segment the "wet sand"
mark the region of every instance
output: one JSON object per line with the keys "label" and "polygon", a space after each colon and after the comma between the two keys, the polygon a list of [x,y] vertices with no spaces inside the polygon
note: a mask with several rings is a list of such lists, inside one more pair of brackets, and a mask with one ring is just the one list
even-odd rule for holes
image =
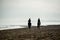
{"label": "wet sand", "polygon": [[0,40],[60,40],[60,25],[50,25],[46,26],[42,26],[39,28],[38,28],[35,26],[30,29],[28,28],[24,28],[14,29],[4,30],[0,30]]}

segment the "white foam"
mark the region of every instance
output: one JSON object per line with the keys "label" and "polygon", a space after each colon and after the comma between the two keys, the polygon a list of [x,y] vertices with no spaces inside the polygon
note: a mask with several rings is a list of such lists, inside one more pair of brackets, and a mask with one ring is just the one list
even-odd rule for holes
{"label": "white foam", "polygon": [[25,27],[19,26],[3,26],[5,27],[0,27],[0,30],[4,30],[11,29],[23,28]]}

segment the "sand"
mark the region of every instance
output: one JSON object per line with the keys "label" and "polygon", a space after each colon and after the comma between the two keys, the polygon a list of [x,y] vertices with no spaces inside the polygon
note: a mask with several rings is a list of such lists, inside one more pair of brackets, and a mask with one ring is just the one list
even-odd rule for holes
{"label": "sand", "polygon": [[29,29],[30,28],[24,28],[14,29],[4,30],[0,30],[0,40],[60,40],[60,25],[51,25],[47,26],[42,26],[39,28],[38,28],[35,26]]}

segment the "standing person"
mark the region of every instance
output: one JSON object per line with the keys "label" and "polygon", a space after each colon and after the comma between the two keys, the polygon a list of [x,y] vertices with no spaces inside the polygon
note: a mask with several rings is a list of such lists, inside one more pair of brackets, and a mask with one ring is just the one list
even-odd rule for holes
{"label": "standing person", "polygon": [[29,17],[28,24],[28,28],[31,28],[31,19]]}
{"label": "standing person", "polygon": [[41,24],[40,19],[41,18],[38,18],[37,27],[39,28]]}

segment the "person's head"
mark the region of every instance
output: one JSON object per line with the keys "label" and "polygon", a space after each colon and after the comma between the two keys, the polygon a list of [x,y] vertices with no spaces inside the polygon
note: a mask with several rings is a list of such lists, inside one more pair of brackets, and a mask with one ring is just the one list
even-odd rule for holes
{"label": "person's head", "polygon": [[31,18],[28,19],[31,20]]}

